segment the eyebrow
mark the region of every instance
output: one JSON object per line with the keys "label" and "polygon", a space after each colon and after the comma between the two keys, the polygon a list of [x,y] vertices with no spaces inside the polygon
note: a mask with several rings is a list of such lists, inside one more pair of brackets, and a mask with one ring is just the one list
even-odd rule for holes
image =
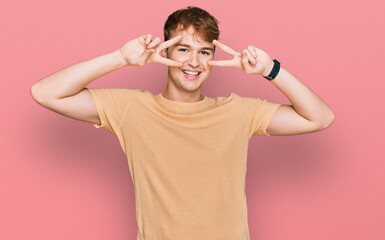
{"label": "eyebrow", "polygon": [[[214,48],[210,47],[204,47],[199,50],[212,50],[210,51],[214,52]],[[176,46],[174,47],[182,46],[186,47],[191,48],[191,46],[187,44],[176,44]]]}

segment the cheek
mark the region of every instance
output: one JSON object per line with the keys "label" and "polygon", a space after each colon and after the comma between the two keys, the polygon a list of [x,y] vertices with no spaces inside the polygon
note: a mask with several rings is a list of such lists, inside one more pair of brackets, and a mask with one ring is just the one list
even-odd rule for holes
{"label": "cheek", "polygon": [[186,54],[180,53],[176,53],[178,54],[174,54],[174,59],[180,61],[180,62],[184,62],[188,60],[188,56],[187,58]]}
{"label": "cheek", "polygon": [[180,70],[181,69],[177,67],[173,67],[169,66],[170,70],[170,72],[174,73],[178,73]]}
{"label": "cheek", "polygon": [[213,59],[211,58],[206,58],[202,60],[202,64],[206,67],[205,68],[209,70],[209,68],[210,70],[212,66],[211,66],[207,63]]}

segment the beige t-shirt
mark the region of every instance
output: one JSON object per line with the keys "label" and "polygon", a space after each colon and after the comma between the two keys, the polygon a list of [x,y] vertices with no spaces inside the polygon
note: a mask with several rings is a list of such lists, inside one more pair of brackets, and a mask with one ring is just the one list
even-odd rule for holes
{"label": "beige t-shirt", "polygon": [[270,121],[280,104],[254,98],[242,97],[232,92],[229,96],[212,98],[205,96],[203,100],[196,102],[179,102],[166,99],[160,93],[154,96],[151,92],[138,89],[120,89],[116,88],[96,89],[89,89],[95,102],[101,122],[101,125],[93,124],[96,128],[105,128],[117,137],[127,157],[131,177],[135,188],[137,231],[137,240],[250,240],[249,234],[245,185],[248,143],[252,135],[268,135],[266,130]]}

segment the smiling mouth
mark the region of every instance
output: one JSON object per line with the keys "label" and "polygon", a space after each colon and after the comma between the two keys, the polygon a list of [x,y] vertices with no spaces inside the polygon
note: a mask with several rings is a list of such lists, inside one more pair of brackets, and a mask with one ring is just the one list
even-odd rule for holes
{"label": "smiling mouth", "polygon": [[184,70],[181,69],[182,72],[186,79],[190,80],[194,80],[198,79],[201,72],[196,71],[192,71]]}
{"label": "smiling mouth", "polygon": [[189,76],[195,77],[193,76],[197,76],[202,72],[195,71],[182,70],[183,73]]}

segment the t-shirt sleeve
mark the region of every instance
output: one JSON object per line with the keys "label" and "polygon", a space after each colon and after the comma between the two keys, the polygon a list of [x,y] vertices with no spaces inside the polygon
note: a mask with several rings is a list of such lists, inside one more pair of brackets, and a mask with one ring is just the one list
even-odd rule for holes
{"label": "t-shirt sleeve", "polygon": [[95,128],[104,128],[112,133],[116,136],[119,130],[120,132],[120,124],[125,115],[130,103],[130,99],[132,96],[134,90],[130,89],[112,88],[105,88],[99,89],[87,88],[90,92],[92,96],[96,106],[101,123],[100,124],[92,123]]}
{"label": "t-shirt sleeve", "polygon": [[245,97],[241,97],[244,103],[251,119],[250,128],[250,137],[255,135],[259,135],[270,136],[266,131],[268,127],[271,120],[278,108],[282,104],[270,102],[265,99]]}

